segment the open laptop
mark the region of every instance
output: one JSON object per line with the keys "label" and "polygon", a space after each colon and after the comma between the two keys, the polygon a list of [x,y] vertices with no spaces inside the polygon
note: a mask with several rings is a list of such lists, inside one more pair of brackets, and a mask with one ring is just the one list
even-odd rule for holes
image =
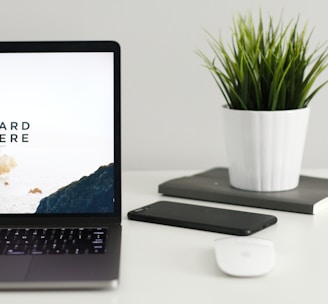
{"label": "open laptop", "polygon": [[75,41],[71,42],[0,42],[0,288],[100,288],[116,286],[118,281],[121,238],[121,170],[120,147],[120,47],[115,41]]}

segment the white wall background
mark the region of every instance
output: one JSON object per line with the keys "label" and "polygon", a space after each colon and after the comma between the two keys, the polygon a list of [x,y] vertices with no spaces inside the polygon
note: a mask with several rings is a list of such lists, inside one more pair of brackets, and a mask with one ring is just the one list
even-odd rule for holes
{"label": "white wall background", "polygon": [[[208,50],[204,28],[215,35],[221,32],[229,38],[229,28],[232,24],[232,15],[249,10],[255,13],[261,8],[264,15],[269,13],[278,18],[282,12],[286,21],[299,15],[303,23],[307,21],[310,29],[314,27],[314,32],[312,38],[313,46],[328,40],[328,1],[323,0],[174,0],[8,0],[0,0],[0,40],[117,40],[122,46],[122,152],[124,169],[204,169],[227,164],[220,115],[220,108],[224,101],[209,73],[201,66],[202,62],[194,50]],[[303,163],[304,168],[328,167],[328,118],[328,86],[317,95],[311,106],[312,110]],[[324,76],[328,78],[328,71]]]}

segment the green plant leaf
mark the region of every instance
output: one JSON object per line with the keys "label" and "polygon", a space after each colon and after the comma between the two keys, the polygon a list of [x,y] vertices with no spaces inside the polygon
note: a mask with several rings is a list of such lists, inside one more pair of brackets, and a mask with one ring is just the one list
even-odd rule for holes
{"label": "green plant leaf", "polygon": [[259,110],[283,110],[306,107],[313,98],[328,82],[324,82],[311,91],[317,79],[327,67],[328,58],[327,49],[316,48],[312,53],[308,53],[312,32],[307,36],[306,26],[300,29],[298,16],[296,22],[290,21],[284,27],[282,16],[275,25],[273,18],[269,17],[266,28],[260,11],[258,24],[256,25],[251,14],[239,15],[233,20],[231,43],[226,45],[222,42],[222,38],[216,39],[210,33],[206,32],[209,38],[208,42],[214,54],[214,59],[209,59],[203,52],[197,51],[215,80],[229,107],[238,109]]}

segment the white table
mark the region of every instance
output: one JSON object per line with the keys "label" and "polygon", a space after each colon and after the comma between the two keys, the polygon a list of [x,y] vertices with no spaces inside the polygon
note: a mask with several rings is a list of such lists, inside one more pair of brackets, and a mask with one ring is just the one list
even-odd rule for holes
{"label": "white table", "polygon": [[[315,216],[253,208],[165,197],[157,193],[158,184],[169,179],[195,173],[195,172],[155,172],[124,172],[123,177],[123,235],[120,286],[116,291],[84,291],[4,292],[0,293],[0,302],[5,303],[48,303],[80,303],[165,304],[178,303],[185,304],[235,303],[242,304],[297,303],[316,303],[328,303],[328,210]],[[272,240],[276,246],[277,262],[273,271],[264,277],[252,278],[233,278],[222,273],[217,267],[214,254],[213,241],[225,235],[221,234],[132,221],[127,220],[126,214],[130,210],[162,199],[239,210],[271,214],[278,216],[278,223],[273,226],[254,234],[254,236]],[[328,170],[303,171],[316,176],[328,177]]]}

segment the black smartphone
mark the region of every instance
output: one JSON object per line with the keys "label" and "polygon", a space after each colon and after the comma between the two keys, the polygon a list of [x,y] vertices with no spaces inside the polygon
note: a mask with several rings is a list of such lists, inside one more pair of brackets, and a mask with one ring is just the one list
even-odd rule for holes
{"label": "black smartphone", "polygon": [[132,220],[175,226],[221,233],[234,235],[245,236],[250,235],[274,224],[278,221],[275,216],[263,214],[238,211],[211,207],[202,206],[166,201],[160,201],[128,212],[128,218]]}

